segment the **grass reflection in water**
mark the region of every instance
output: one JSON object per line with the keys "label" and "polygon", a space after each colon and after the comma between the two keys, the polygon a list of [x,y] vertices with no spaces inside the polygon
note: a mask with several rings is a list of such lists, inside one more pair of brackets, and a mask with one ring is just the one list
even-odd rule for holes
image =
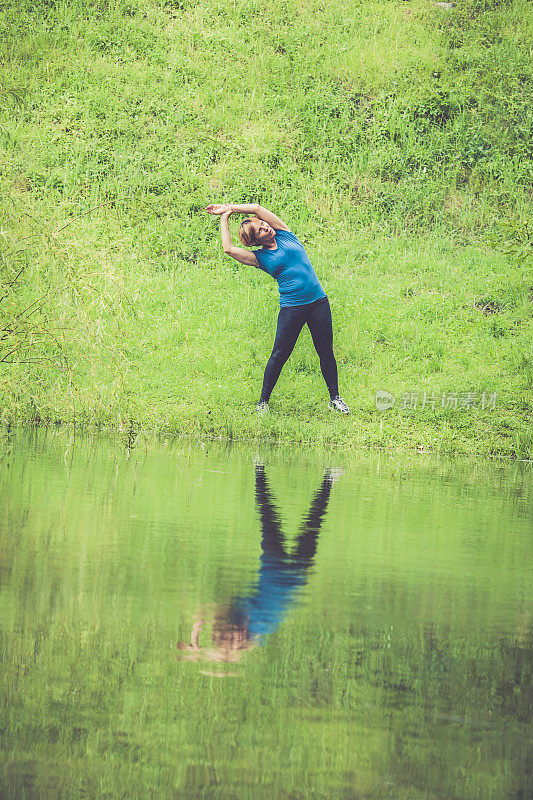
{"label": "grass reflection in water", "polygon": [[[70,442],[40,432],[15,440],[0,473],[0,794],[1,800],[75,798],[192,798],[372,800],[523,800],[532,794],[527,762],[531,751],[531,476],[524,470],[419,461],[407,465],[372,456],[344,461],[342,478],[332,486],[336,472],[320,477],[324,461],[306,452],[267,451],[264,462],[251,469],[252,452],[213,446],[137,450],[128,457],[104,440]],[[239,673],[239,680],[218,680],[229,672]],[[176,652],[176,640],[189,642]]]}

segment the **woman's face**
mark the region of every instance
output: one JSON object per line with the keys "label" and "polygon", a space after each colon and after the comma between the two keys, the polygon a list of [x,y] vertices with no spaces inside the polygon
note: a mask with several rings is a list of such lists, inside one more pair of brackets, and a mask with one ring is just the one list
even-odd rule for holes
{"label": "woman's face", "polygon": [[253,225],[256,241],[261,244],[267,244],[273,242],[275,237],[275,230],[267,223],[263,220],[259,219],[255,219],[250,223]]}

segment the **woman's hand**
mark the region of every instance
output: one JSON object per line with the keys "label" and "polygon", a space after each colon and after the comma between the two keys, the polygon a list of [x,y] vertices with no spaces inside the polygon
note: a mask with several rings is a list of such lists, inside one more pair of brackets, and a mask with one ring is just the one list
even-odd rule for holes
{"label": "woman's hand", "polygon": [[209,204],[205,209],[208,213],[216,215],[221,215],[225,213],[230,214],[232,213],[232,204]]}

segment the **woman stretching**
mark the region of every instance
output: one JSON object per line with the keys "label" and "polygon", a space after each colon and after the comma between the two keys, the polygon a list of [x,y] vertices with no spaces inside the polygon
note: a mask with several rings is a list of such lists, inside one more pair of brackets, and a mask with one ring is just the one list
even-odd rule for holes
{"label": "woman stretching", "polygon": [[[224,251],[241,263],[259,268],[273,277],[278,283],[280,295],[280,308],[273,350],[265,370],[262,391],[257,410],[262,413],[268,411],[268,403],[283,366],[291,354],[303,326],[308,325],[315,348],[319,356],[321,370],[330,394],[329,408],[345,414],[350,413],[348,407],[338,393],[337,365],[333,352],[332,316],[328,299],[318,279],[302,244],[283,221],[271,212],[257,204],[236,205],[228,204],[210,204],[206,209],[210,214],[221,215],[221,235]],[[238,234],[240,242],[247,247],[257,246],[262,249],[252,251],[233,246],[228,221],[231,213],[254,214],[255,218],[244,219],[241,223]]]}

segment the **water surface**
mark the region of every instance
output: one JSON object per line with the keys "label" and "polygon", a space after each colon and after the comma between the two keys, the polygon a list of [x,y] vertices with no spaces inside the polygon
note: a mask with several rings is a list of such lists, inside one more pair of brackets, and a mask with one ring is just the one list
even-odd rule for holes
{"label": "water surface", "polygon": [[3,441],[0,481],[0,703],[0,797],[5,798],[400,798],[522,799],[531,797],[531,692],[532,479],[529,465],[502,465],[298,451],[160,444],[130,451],[111,441],[36,430]]}

